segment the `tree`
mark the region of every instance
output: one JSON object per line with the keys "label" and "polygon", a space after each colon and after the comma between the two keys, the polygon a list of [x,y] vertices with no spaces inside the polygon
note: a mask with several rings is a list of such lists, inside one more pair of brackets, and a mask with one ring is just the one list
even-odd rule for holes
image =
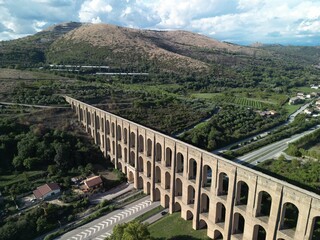
{"label": "tree", "polygon": [[106,239],[111,240],[150,240],[154,239],[150,236],[150,232],[148,231],[147,224],[140,223],[139,221],[132,221],[132,222],[120,224],[116,225],[111,236]]}

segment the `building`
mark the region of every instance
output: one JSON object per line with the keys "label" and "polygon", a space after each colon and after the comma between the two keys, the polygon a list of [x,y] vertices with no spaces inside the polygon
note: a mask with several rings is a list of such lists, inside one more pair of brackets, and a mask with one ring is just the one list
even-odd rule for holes
{"label": "building", "polygon": [[154,130],[77,100],[66,96],[66,100],[77,114],[78,119],[83,125],[87,133],[90,134],[105,156],[113,163],[115,168],[123,172],[136,189],[141,189],[146,194],[150,195],[151,201],[159,201],[162,206],[169,209],[169,213],[180,212],[182,218],[191,221],[193,229],[207,229],[207,235],[213,239],[240,240],[310,240],[314,234],[320,230],[320,196],[314,193],[222,157],[206,151]]}
{"label": "building", "polygon": [[49,183],[41,186],[37,187],[37,189],[33,191],[34,196],[39,200],[43,200],[55,195],[59,194],[60,192],[60,188],[58,184],[56,183]]}
{"label": "building", "polygon": [[289,103],[291,105],[293,105],[301,103],[303,100],[301,98],[297,97],[292,97],[294,98],[290,98]]}
{"label": "building", "polygon": [[84,181],[85,189],[87,190],[91,190],[101,187],[103,184],[103,182],[100,176],[94,176],[89,178],[85,180]]}

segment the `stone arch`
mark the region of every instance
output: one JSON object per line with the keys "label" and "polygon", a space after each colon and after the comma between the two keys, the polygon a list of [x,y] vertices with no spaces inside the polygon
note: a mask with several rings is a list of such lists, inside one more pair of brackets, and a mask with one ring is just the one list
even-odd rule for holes
{"label": "stone arch", "polygon": [[124,169],[124,173],[127,177],[127,166],[125,166]]}
{"label": "stone arch", "polygon": [[165,198],[165,208],[169,208],[170,200],[170,198],[166,193]]}
{"label": "stone arch", "polygon": [[140,176],[138,179],[138,187],[136,188],[141,189],[143,189],[143,184],[144,186],[143,182],[143,178]]}
{"label": "stone arch", "polygon": [[249,188],[247,184],[243,181],[239,181],[237,184],[236,203],[236,205],[247,205],[248,201]]}
{"label": "stone arch", "polygon": [[95,120],[96,128],[99,129],[100,129],[100,120],[99,116],[96,115]]}
{"label": "stone arch", "polygon": [[115,154],[116,148],[115,149],[116,145],[115,147],[115,141],[112,141],[112,154]]}
{"label": "stone arch", "polygon": [[79,104],[79,109],[80,121],[83,121],[83,112],[81,108],[80,109],[80,105]]}
{"label": "stone arch", "polygon": [[115,137],[115,126],[114,122],[112,122],[111,127],[111,131],[112,137]]}
{"label": "stone arch", "polygon": [[151,162],[149,161],[147,161],[147,177],[149,177],[150,179],[151,175]]}
{"label": "stone arch", "polygon": [[135,147],[136,136],[134,132],[131,132],[130,135],[130,147],[133,148]]}
{"label": "stone arch", "polygon": [[156,166],[155,171],[155,182],[157,183],[161,183],[161,170],[159,166]]}
{"label": "stone arch", "polygon": [[272,203],[272,198],[270,194],[264,191],[260,191],[258,195],[257,211],[256,214],[257,217],[264,216],[270,216],[271,207]]}
{"label": "stone arch", "polygon": [[128,182],[133,183],[134,181],[134,175],[132,171],[129,171]]}
{"label": "stone arch", "polygon": [[143,172],[144,170],[144,162],[142,157],[140,156],[138,159],[138,170],[139,172]]}
{"label": "stone arch", "polygon": [[282,211],[282,215],[281,220],[280,229],[295,229],[296,228],[299,216],[299,210],[293,203],[287,202],[283,204]]}
{"label": "stone arch", "polygon": [[202,183],[203,187],[211,187],[212,179],[212,170],[210,166],[206,165],[204,165],[203,168],[203,174],[202,172],[203,176]]}
{"label": "stone arch", "polygon": [[197,174],[197,163],[195,159],[191,158],[190,160],[189,158],[189,179],[194,179],[195,181]]}
{"label": "stone arch", "polygon": [[183,185],[181,180],[178,178],[175,180],[175,196],[182,196],[183,189]]}
{"label": "stone arch", "polygon": [[223,203],[219,202],[216,205],[216,218],[215,222],[217,223],[221,223],[225,222],[226,218],[226,209]]}
{"label": "stone arch", "polygon": [[134,167],[135,167],[135,155],[134,151],[131,151],[130,153],[129,160],[129,164]]}
{"label": "stone arch", "polygon": [[127,144],[128,138],[128,132],[127,128],[124,128],[123,133],[124,144]]}
{"label": "stone arch", "polygon": [[260,225],[255,225],[254,228],[253,236],[253,240],[265,240],[266,238],[266,234],[267,236],[266,230]]}
{"label": "stone arch", "polygon": [[128,152],[126,146],[124,149],[124,160],[126,164],[128,161]]}
{"label": "stone arch", "polygon": [[171,186],[170,182],[171,184],[171,176],[169,172],[166,172],[165,175],[165,189],[170,189],[170,184]]}
{"label": "stone arch", "polygon": [[171,148],[167,147],[166,150],[166,156],[165,161],[166,167],[171,167],[172,161],[172,152]]}
{"label": "stone arch", "polygon": [[157,188],[155,188],[154,193],[154,201],[160,201],[160,195],[161,197],[160,193],[160,190]]}
{"label": "stone arch", "polygon": [[188,188],[188,194],[187,203],[190,204],[194,204],[195,198],[195,190],[193,186],[189,185]]}
{"label": "stone arch", "polygon": [[106,148],[109,153],[111,150],[111,146],[110,148],[111,144],[110,146],[110,140],[111,139],[107,138],[107,143]]}
{"label": "stone arch", "polygon": [[147,155],[149,158],[152,154],[152,140],[148,138],[147,143]]}
{"label": "stone arch", "polygon": [[122,158],[122,149],[121,144],[118,144],[117,149],[117,154],[118,158]]}
{"label": "stone arch", "polygon": [[141,135],[139,135],[138,140],[138,149],[139,147],[138,151],[142,153],[144,152],[144,137]]}
{"label": "stone arch", "polygon": [[109,135],[110,135],[110,125],[109,120],[106,120],[106,134]]}
{"label": "stone arch", "polygon": [[91,125],[91,115],[89,111],[87,109],[87,124],[90,125]]}
{"label": "stone arch", "polygon": [[192,212],[189,210],[187,210],[186,215],[186,219],[189,220],[193,220],[193,216],[194,217]]}
{"label": "stone arch", "polygon": [[104,131],[104,127],[105,121],[104,123],[104,118],[102,116],[101,121],[101,130]]}
{"label": "stone arch", "polygon": [[311,236],[311,240],[316,240],[320,239],[320,216],[316,216],[318,217],[314,217],[313,219],[311,233],[310,238]]}
{"label": "stone arch", "polygon": [[210,200],[207,194],[206,193],[202,193],[201,195],[200,208],[201,213],[208,213],[209,211]]}
{"label": "stone arch", "polygon": [[155,159],[156,161],[161,162],[162,158],[162,147],[160,143],[157,143],[156,145],[156,149],[155,156],[156,154]]}
{"label": "stone arch", "polygon": [[174,207],[173,211],[175,212],[177,212],[181,211],[181,207],[180,203],[176,202],[175,203],[173,209]]}
{"label": "stone arch", "polygon": [[120,141],[121,141],[122,137],[121,125],[120,127],[118,124],[117,129],[117,140]]}
{"label": "stone arch", "polygon": [[235,214],[234,212],[233,223],[233,234],[243,234],[244,232],[245,224],[245,220],[244,218],[240,213],[236,212]]}
{"label": "stone arch", "polygon": [[176,166],[176,173],[183,173],[184,169],[184,158],[183,154],[182,154],[179,152],[178,152],[176,160],[177,161]]}
{"label": "stone arch", "polygon": [[214,237],[213,238],[214,240],[223,239],[223,235],[219,230],[215,230],[214,233]]}
{"label": "stone arch", "polygon": [[96,137],[97,141],[97,145],[100,146],[101,144],[101,137],[99,132],[97,130]]}
{"label": "stone arch", "polygon": [[206,221],[202,219],[199,221],[199,229],[207,229],[207,225],[208,226]]}
{"label": "stone arch", "polygon": [[223,172],[222,172],[219,174],[219,178],[218,182],[219,180],[218,189],[218,195],[227,195],[228,193],[229,183],[229,179],[227,174]]}

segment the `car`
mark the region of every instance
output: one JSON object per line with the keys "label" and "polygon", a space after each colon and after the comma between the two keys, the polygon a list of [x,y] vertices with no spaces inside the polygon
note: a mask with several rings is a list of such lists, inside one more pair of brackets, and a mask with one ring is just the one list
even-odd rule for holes
{"label": "car", "polygon": [[161,214],[162,216],[163,214],[163,216],[167,214],[167,212],[166,211],[162,211]]}

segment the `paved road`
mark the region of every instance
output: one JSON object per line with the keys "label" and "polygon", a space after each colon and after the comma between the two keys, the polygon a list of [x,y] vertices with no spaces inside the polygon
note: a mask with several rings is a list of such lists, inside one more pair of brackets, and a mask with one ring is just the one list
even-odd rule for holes
{"label": "paved road", "polygon": [[0,102],[0,105],[6,105],[17,106],[15,105],[29,107],[39,108],[52,109],[60,108],[64,109],[69,108],[71,107],[54,106],[39,105],[29,104],[16,103],[8,102]]}
{"label": "paved road", "polygon": [[107,237],[111,235],[114,226],[120,223],[128,222],[132,220],[146,212],[160,205],[160,202],[150,202],[150,195],[137,201],[122,208],[123,209],[116,210],[102,217],[82,226],[71,231],[55,239],[68,240],[102,240]]}
{"label": "paved road", "polygon": [[298,139],[320,128],[320,125],[319,125],[312,129],[299,134],[297,134],[289,138],[284,139],[254,151],[247,154],[238,158],[237,162],[240,163],[250,163],[254,165],[280,155],[288,146],[288,142],[289,143]]}

